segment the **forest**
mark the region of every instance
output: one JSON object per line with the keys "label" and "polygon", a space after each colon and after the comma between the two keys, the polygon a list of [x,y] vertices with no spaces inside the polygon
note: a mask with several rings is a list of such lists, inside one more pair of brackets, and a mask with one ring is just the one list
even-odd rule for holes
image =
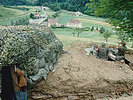
{"label": "forest", "polygon": [[62,9],[73,11],[78,11],[82,12],[86,14],[90,14],[91,16],[91,12],[88,12],[92,10],[91,9],[90,7],[89,9],[87,4],[90,3],[90,0],[0,0],[0,4],[7,6],[8,5],[41,5],[50,7],[52,10],[56,11]]}

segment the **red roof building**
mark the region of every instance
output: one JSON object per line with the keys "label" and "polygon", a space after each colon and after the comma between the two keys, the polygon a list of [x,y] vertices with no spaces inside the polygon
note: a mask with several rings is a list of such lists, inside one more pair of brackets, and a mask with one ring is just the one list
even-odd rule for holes
{"label": "red roof building", "polygon": [[78,28],[82,28],[82,23],[78,20],[71,19],[71,20],[67,22],[67,27]]}
{"label": "red roof building", "polygon": [[54,25],[58,26],[58,19],[57,18],[55,19],[48,19],[48,27],[52,26],[50,25]]}

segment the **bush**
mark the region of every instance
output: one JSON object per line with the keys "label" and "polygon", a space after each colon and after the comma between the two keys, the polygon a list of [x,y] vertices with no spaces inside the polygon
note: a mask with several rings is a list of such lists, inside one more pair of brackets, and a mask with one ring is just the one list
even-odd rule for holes
{"label": "bush", "polygon": [[94,26],[92,26],[91,31],[95,30],[94,29]]}
{"label": "bush", "polygon": [[35,19],[34,14],[32,13],[30,13],[30,17],[31,19]]}
{"label": "bush", "polygon": [[108,38],[111,37],[112,33],[113,32],[109,32],[108,30],[106,31],[102,34],[102,35],[106,41],[107,42],[108,42]]}
{"label": "bush", "polygon": [[101,34],[105,32],[105,28],[103,27],[101,27],[99,31],[100,33]]}

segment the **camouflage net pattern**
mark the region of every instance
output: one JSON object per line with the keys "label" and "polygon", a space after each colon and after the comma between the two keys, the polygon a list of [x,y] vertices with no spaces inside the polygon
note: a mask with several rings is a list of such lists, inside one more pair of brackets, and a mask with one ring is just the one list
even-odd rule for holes
{"label": "camouflage net pattern", "polygon": [[39,69],[43,68],[48,67],[49,70],[52,65],[51,71],[53,68],[53,66],[56,62],[60,54],[61,54],[63,45],[62,44],[56,37],[53,33],[48,27],[42,26],[38,26],[34,27],[30,26],[16,26],[14,27],[8,27],[0,29],[0,68],[2,68],[4,66],[12,64],[19,64],[20,67],[26,71],[28,75],[36,75],[39,71]]}

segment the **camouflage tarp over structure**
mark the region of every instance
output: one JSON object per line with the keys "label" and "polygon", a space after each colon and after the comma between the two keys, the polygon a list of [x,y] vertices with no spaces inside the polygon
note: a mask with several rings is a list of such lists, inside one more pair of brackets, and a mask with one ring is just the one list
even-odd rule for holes
{"label": "camouflage tarp over structure", "polygon": [[12,64],[19,64],[20,67],[26,71],[30,79],[29,79],[31,83],[33,83],[43,78],[45,79],[47,75],[48,72],[53,69],[55,63],[56,63],[59,56],[61,54],[63,45],[62,44],[56,37],[49,28],[48,28],[44,26],[30,27],[32,26],[18,26],[16,27],[8,27],[0,29],[0,68],[2,68],[4,66]]}

